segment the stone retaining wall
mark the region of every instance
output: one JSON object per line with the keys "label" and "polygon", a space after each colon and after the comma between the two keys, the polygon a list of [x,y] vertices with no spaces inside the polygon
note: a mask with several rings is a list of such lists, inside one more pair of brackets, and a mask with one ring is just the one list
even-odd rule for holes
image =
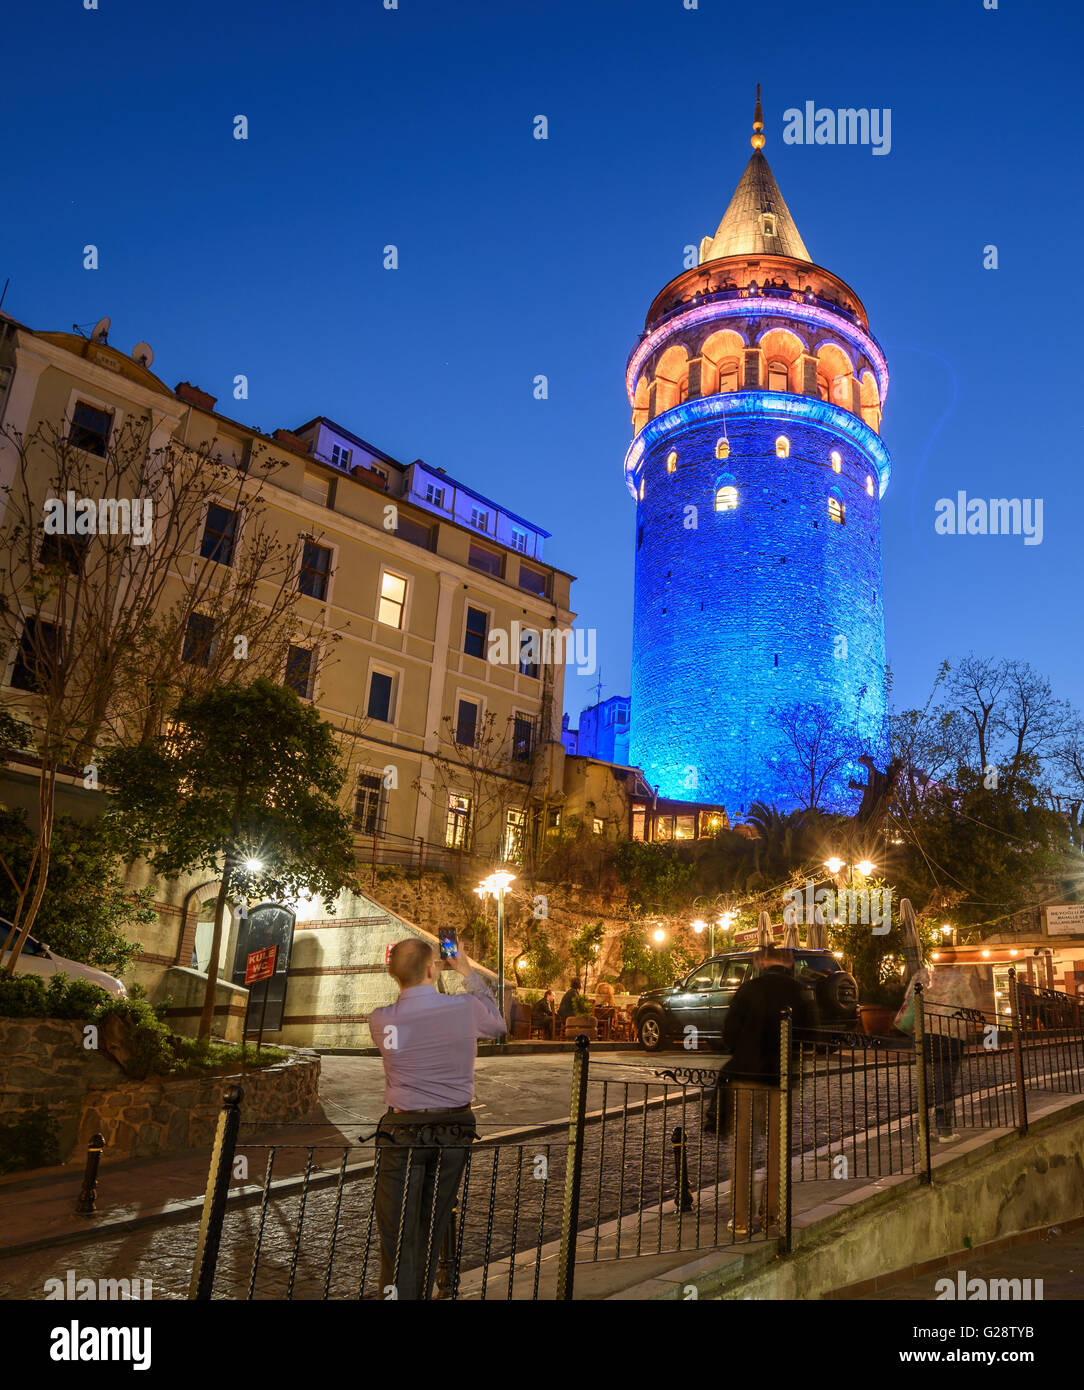
{"label": "stone retaining wall", "polygon": [[105,1159],[145,1156],[209,1145],[226,1085],[237,1083],[244,1087],[243,1119],[273,1124],[302,1119],[317,1110],[320,1058],[297,1052],[278,1065],[242,1074],[150,1078],[142,1081],[129,1077],[105,1053],[83,1047],[83,1024],[77,1021],[0,1018],[0,1120],[9,1121],[36,1104],[44,1103],[57,1124],[60,1159],[80,1161],[91,1135],[98,1130],[106,1137]]}

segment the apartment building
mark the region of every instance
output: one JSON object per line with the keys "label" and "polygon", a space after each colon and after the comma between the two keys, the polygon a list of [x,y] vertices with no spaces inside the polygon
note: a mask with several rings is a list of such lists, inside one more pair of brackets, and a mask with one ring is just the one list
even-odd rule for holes
{"label": "apartment building", "polygon": [[[91,335],[36,331],[0,315],[0,425],[27,433],[38,420],[53,421],[87,452],[103,454],[126,419],[146,415],[149,449],[175,444],[245,466],[257,455],[280,465],[263,489],[264,523],[294,549],[300,617],[316,641],[291,646],[279,677],[350,737],[350,788],[359,860],[384,859],[421,863],[470,854],[522,863],[560,798],[564,753],[560,738],[564,667],[542,659],[527,635],[571,628],[570,575],[546,563],[544,529],[419,459],[405,464],[325,416],[265,435],[220,412],[216,398],[185,381],[172,390],[150,370],[154,355],[144,343],[128,354],[110,344],[106,327]],[[199,926],[217,884],[161,886],[161,928],[146,945],[135,975],[154,987],[165,970],[198,968],[208,930]],[[199,553],[228,568],[245,545],[244,505],[208,496],[202,522]],[[0,704],[28,699],[25,654],[16,640],[0,656]],[[373,951],[345,938],[321,970],[356,969]],[[185,640],[185,658],[198,661],[216,638],[193,613]],[[0,439],[0,486],[12,480],[18,459],[9,439]],[[360,1017],[339,998],[336,1016]],[[359,921],[373,916],[364,904],[354,915]],[[374,960],[363,968],[382,972],[384,962]],[[304,1016],[319,1017],[317,999]],[[228,979],[234,962],[221,962]]]}

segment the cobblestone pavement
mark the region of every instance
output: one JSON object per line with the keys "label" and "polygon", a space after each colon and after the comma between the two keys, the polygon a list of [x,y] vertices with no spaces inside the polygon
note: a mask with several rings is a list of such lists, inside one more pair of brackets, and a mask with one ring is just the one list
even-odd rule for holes
{"label": "cobblestone pavement", "polygon": [[[730,1176],[730,1142],[704,1130],[703,1111],[708,1092],[645,1078],[652,1067],[719,1064],[716,1058],[653,1058],[647,1067],[628,1059],[592,1062],[587,1112],[623,1107],[627,1115],[587,1125],[580,1207],[580,1239],[619,1215],[641,1214],[623,1233],[621,1255],[727,1243],[728,1201],[716,1186]],[[912,1171],[916,1146],[913,1118],[914,1077],[906,1053],[878,1054],[807,1055],[796,1081],[792,1137],[796,1179],[866,1180],[881,1173]],[[334,1184],[274,1197],[266,1205],[253,1295],[257,1298],[282,1298],[357,1297],[364,1278],[366,1290],[375,1294],[379,1265],[376,1229],[370,1220],[372,1179],[357,1176],[343,1184],[341,1194]],[[544,1138],[475,1148],[471,1153],[460,1232],[460,1267],[465,1271],[559,1239],[567,1134],[559,1131]],[[185,1298],[196,1241],[196,1222],[189,1221],[0,1260],[0,1298],[39,1298],[45,1279],[75,1273],[117,1278],[151,1278],[156,1298]],[[262,1213],[254,1203],[227,1212],[214,1296],[231,1299],[247,1297]],[[999,1061],[962,1068],[957,1119],[970,1125],[1000,1126],[1008,1122]],[[687,1135],[686,1163],[691,1188],[701,1195],[697,1210],[684,1218],[680,1246],[663,1233],[658,1214],[659,1194],[672,1212],[676,1175],[672,1135],[679,1124]],[[338,1170],[342,1146],[314,1152],[314,1173]],[[254,1180],[262,1180],[267,1151],[245,1144]],[[351,1147],[350,1164],[372,1157],[372,1145]],[[852,1143],[856,1129],[865,1132],[861,1145]]]}

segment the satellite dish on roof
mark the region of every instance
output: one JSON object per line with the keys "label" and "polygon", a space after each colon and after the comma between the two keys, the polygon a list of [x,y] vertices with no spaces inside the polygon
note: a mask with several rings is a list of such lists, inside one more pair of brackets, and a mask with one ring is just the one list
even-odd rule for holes
{"label": "satellite dish on roof", "polygon": [[108,339],[108,334],[111,324],[111,320],[108,316],[102,318],[96,323],[91,335],[91,340],[95,342],[107,343]]}
{"label": "satellite dish on roof", "polygon": [[150,368],[154,358],[153,348],[147,343],[141,340],[132,350],[132,358],[146,368]]}

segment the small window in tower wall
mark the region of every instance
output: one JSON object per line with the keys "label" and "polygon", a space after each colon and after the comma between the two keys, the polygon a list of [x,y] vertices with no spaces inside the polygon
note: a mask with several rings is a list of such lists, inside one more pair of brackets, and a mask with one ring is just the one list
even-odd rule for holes
{"label": "small window in tower wall", "polygon": [[725,459],[729,457],[730,449],[729,441],[725,437],[718,439],[715,450],[716,459]]}
{"label": "small window in tower wall", "polygon": [[725,512],[736,510],[738,505],[738,494],[735,486],[724,486],[717,489],[715,496],[715,511],[720,512]]}
{"label": "small window in tower wall", "polygon": [[845,506],[841,499],[831,494],[828,499],[828,514],[829,518],[841,525],[845,524]]}
{"label": "small window in tower wall", "polygon": [[790,444],[788,438],[781,436],[777,438],[775,446],[778,458],[785,458],[789,457],[790,451]]}
{"label": "small window in tower wall", "polygon": [[644,478],[641,478],[638,495],[641,502],[644,498],[645,484]]}
{"label": "small window in tower wall", "polygon": [[832,451],[830,455],[831,466],[834,472],[838,474],[841,472],[841,457],[838,451]]}
{"label": "small window in tower wall", "polygon": [[677,452],[671,451],[668,455],[666,461],[666,469],[668,474],[672,474],[676,472],[677,466]]}
{"label": "small window in tower wall", "polygon": [[867,493],[870,497],[874,497],[874,482],[871,475],[867,475],[866,484],[866,489]]}

